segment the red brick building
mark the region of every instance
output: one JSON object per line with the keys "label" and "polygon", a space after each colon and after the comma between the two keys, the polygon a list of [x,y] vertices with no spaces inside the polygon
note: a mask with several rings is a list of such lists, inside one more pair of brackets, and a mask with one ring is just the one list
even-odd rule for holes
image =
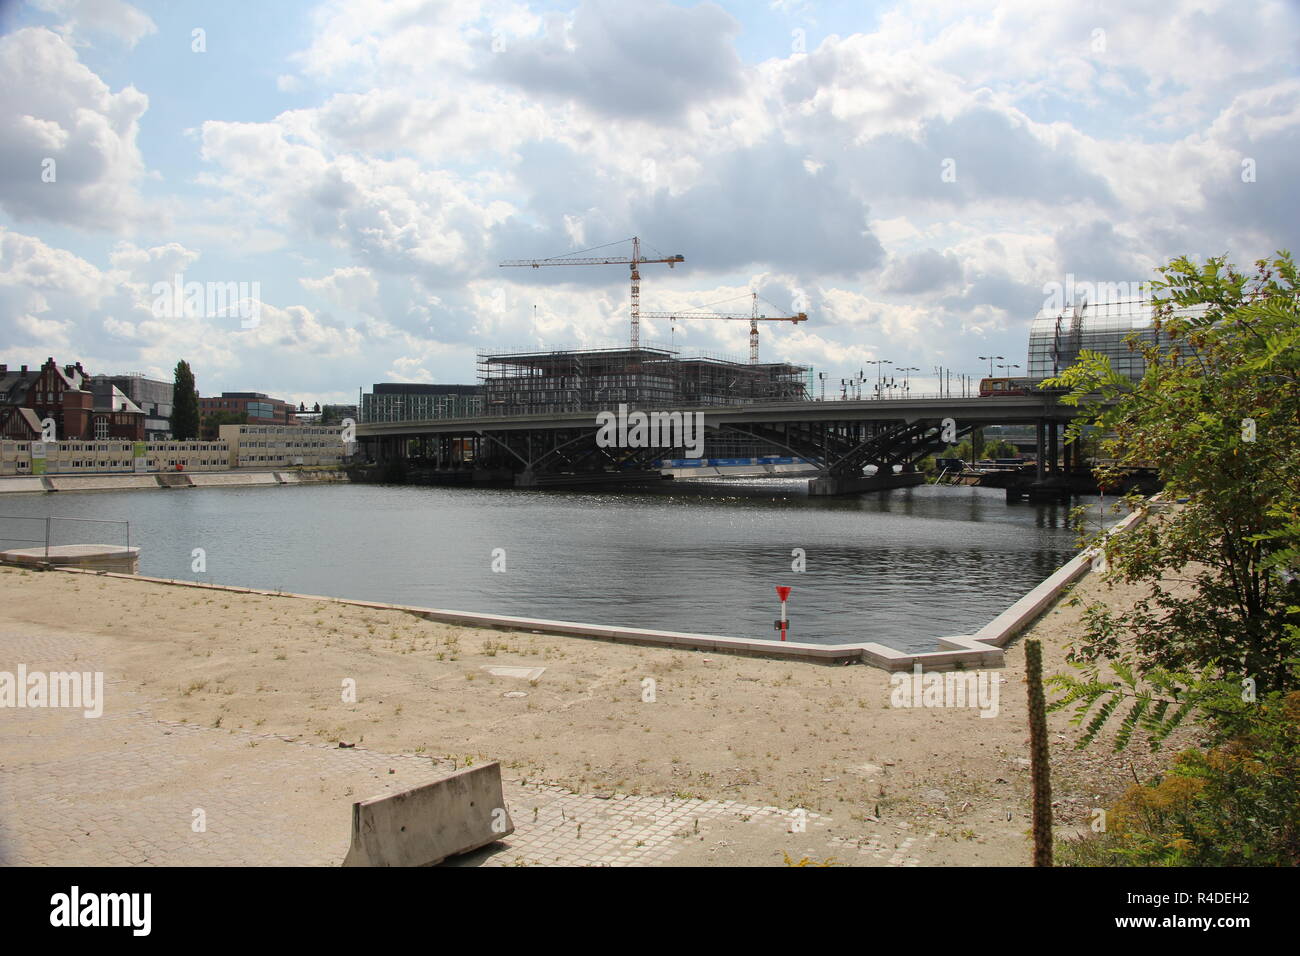
{"label": "red brick building", "polygon": [[270,424],[290,425],[297,424],[296,409],[292,404],[254,392],[222,392],[220,397],[199,398],[200,416],[204,418],[216,412],[242,413],[247,415],[247,424]]}
{"label": "red brick building", "polygon": [[143,440],[145,432],[145,412],[111,383],[94,383],[79,363],[60,367],[51,356],[38,370],[30,371],[26,365],[11,371],[7,364],[0,364],[0,438],[28,441],[42,440],[42,421],[49,419],[55,423],[55,440]]}

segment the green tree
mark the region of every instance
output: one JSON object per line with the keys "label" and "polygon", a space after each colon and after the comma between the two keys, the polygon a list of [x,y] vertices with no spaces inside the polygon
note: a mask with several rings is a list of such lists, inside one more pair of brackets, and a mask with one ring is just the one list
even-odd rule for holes
{"label": "green tree", "polygon": [[214,440],[219,438],[219,430],[222,425],[233,424],[247,424],[247,413],[228,410],[217,410],[202,417],[201,435],[205,440]]}
{"label": "green tree", "polygon": [[1247,276],[1217,257],[1199,266],[1182,257],[1161,268],[1154,305],[1156,326],[1168,339],[1145,343],[1131,336],[1130,347],[1143,353],[1147,372],[1135,385],[1113,371],[1104,356],[1085,351],[1077,364],[1049,384],[1070,388],[1063,401],[1085,406],[1076,434],[1088,423],[1109,436],[1102,440],[1103,455],[1116,461],[1098,472],[1108,484],[1118,484],[1116,469],[1126,466],[1153,466],[1160,472],[1167,499],[1186,501],[1172,512],[1104,543],[1108,562],[1118,580],[1144,585],[1146,593],[1133,610],[1118,615],[1099,605],[1088,611],[1086,640],[1073,657],[1087,663],[1107,658],[1131,661],[1140,674],[1151,668],[1240,674],[1257,681],[1261,690],[1294,690],[1300,586],[1289,567],[1300,567],[1300,394],[1300,290],[1292,257],[1283,251]]}
{"label": "green tree", "polygon": [[174,375],[173,409],[170,424],[173,437],[177,440],[192,440],[198,437],[200,422],[198,398],[194,377],[188,362],[182,360],[177,363]]}
{"label": "green tree", "polygon": [[1102,456],[1117,460],[1098,472],[1103,481],[1127,464],[1157,467],[1174,508],[1119,536],[1090,543],[1104,548],[1113,576],[1146,591],[1134,608],[1119,613],[1101,604],[1086,609],[1084,641],[1070,655],[1082,675],[1057,674],[1049,682],[1061,692],[1051,707],[1072,706],[1086,747],[1116,718],[1115,750],[1125,749],[1141,730],[1154,749],[1188,716],[1203,725],[1202,747],[1181,753],[1168,773],[1147,784],[1134,786],[1113,810],[1105,834],[1069,843],[1065,856],[1077,862],[1146,865],[1300,865],[1300,567],[1300,285],[1290,253],[1280,252],[1246,276],[1219,257],[1198,266],[1183,256],[1162,268],[1154,306],[1155,328],[1168,337],[1145,343],[1132,336],[1130,346],[1144,355],[1147,371],[1136,385],[1115,373],[1103,356],[1087,352],[1052,384],[1070,389],[1066,402],[1088,405],[1082,423],[1101,432]]}

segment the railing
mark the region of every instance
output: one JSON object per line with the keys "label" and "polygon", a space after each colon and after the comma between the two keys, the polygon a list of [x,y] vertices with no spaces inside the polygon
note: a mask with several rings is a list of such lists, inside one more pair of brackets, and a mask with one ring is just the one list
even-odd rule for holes
{"label": "railing", "polygon": [[125,548],[130,549],[130,522],[122,520],[94,519],[60,516],[49,516],[43,517],[8,515],[0,515],[0,522],[13,521],[42,522],[44,526],[44,537],[28,538],[0,533],[0,542],[15,542],[43,544],[47,560],[55,526],[54,521],[94,523],[125,526]]}
{"label": "railing", "polygon": [[730,409],[754,406],[811,404],[826,405],[843,402],[864,403],[886,403],[913,400],[936,400],[971,399],[979,396],[947,393],[929,393],[916,392],[910,393],[854,396],[800,397],[790,396],[745,398],[730,402],[702,405],[693,403],[688,395],[672,401],[658,403],[620,399],[564,403],[540,403],[521,406],[507,403],[486,403],[481,417],[513,416],[535,414],[555,414],[581,412],[614,411],[618,405],[625,405],[630,410],[691,410]]}

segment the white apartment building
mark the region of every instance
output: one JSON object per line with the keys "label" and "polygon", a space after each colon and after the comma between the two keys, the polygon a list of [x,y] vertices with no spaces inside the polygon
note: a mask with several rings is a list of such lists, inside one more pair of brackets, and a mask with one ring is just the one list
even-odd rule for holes
{"label": "white apartment building", "polygon": [[96,441],[76,440],[49,442],[36,442],[0,440],[0,476],[114,474],[123,474],[164,471],[221,471],[230,469],[230,450],[226,441],[177,441],[138,442],[115,440]]}
{"label": "white apartment building", "polygon": [[229,467],[234,468],[270,468],[300,466],[339,466],[342,462],[346,452],[342,438],[342,426],[278,425],[259,425],[232,424],[219,426],[221,441],[229,446]]}

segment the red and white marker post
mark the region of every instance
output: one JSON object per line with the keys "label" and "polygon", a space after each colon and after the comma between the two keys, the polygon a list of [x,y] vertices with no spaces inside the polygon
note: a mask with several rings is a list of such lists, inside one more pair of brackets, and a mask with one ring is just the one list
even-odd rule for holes
{"label": "red and white marker post", "polygon": [[781,604],[781,618],[774,623],[775,628],[781,631],[781,640],[786,642],[787,636],[788,621],[787,614],[787,601],[792,589],[790,586],[778,586],[774,587],[778,594]]}

